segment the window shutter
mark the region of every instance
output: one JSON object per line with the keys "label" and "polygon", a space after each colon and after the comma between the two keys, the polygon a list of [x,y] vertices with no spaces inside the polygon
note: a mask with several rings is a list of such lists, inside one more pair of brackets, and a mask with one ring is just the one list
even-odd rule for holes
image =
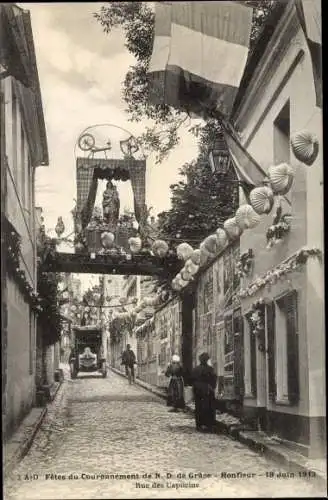
{"label": "window shutter", "polygon": [[252,324],[250,320],[250,316],[247,316],[246,318],[248,322],[249,326],[250,349],[250,364],[251,374],[250,372],[251,378],[251,394],[255,397],[257,394],[257,372],[256,351],[256,339],[254,334],[252,331]]}
{"label": "window shutter", "polygon": [[287,334],[287,366],[288,388],[288,396],[291,403],[296,403],[299,399],[299,353],[298,330],[297,313],[298,315],[297,306],[297,295],[295,291],[294,293],[288,295],[285,299],[286,326]]}
{"label": "window shutter", "polygon": [[276,380],[275,357],[276,338],[275,327],[275,306],[273,302],[267,304],[266,315],[267,313],[267,337],[268,343],[267,347],[268,357],[268,376],[269,396],[273,399],[276,395]]}

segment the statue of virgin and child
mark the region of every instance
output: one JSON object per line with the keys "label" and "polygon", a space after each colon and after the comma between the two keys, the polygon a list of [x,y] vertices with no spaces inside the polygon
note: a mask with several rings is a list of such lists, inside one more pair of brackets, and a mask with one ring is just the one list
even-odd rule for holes
{"label": "statue of virgin and child", "polygon": [[110,179],[106,184],[106,188],[103,194],[102,209],[103,207],[103,216],[104,222],[110,226],[113,231],[117,226],[119,218],[120,206],[120,201],[118,193],[117,188]]}

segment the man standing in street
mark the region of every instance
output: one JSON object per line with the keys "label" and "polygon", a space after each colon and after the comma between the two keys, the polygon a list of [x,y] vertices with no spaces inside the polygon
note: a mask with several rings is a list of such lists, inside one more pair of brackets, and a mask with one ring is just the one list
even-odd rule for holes
{"label": "man standing in street", "polygon": [[122,360],[121,364],[125,366],[125,371],[131,385],[131,381],[135,382],[135,375],[134,366],[136,362],[136,357],[132,349],[131,348],[130,344],[127,344],[126,349],[122,354]]}

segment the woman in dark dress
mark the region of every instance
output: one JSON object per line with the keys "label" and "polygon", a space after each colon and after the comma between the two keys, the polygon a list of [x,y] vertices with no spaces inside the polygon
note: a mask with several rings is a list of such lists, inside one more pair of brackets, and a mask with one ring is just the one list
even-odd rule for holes
{"label": "woman in dark dress", "polygon": [[191,379],[192,383],[195,402],[195,412],[196,428],[199,432],[203,430],[210,431],[214,430],[216,412],[215,401],[215,389],[217,381],[217,377],[212,366],[208,363],[210,358],[207,353],[203,353],[199,357],[200,364],[192,371]]}
{"label": "woman in dark dress", "polygon": [[167,406],[171,406],[173,408],[169,411],[177,411],[185,408],[184,391],[183,369],[180,362],[180,358],[177,354],[172,356],[172,361],[169,365],[165,373],[165,376],[170,377],[168,391]]}

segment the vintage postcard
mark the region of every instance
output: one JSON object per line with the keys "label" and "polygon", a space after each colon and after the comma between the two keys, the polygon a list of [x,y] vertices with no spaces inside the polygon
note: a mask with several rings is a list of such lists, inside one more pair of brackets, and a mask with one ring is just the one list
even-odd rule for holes
{"label": "vintage postcard", "polygon": [[0,3],[1,269],[2,411],[5,500],[51,500],[147,498],[219,498],[326,497],[326,415],[325,360],[321,0],[215,1]]}

